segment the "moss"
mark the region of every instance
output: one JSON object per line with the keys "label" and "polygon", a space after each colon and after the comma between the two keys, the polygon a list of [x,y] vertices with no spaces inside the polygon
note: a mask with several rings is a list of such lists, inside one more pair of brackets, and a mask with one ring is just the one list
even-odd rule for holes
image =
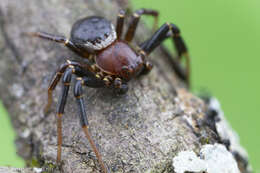
{"label": "moss", "polygon": [[200,139],[199,139],[201,144],[203,145],[211,143],[210,142],[210,141],[209,137],[200,137]]}
{"label": "moss", "polygon": [[29,165],[31,167],[40,167],[41,165],[38,159],[34,157],[33,157],[30,162]]}
{"label": "moss", "polygon": [[49,163],[45,163],[43,166],[43,173],[52,173],[56,171],[58,171],[58,169],[57,165],[54,164],[50,162]]}
{"label": "moss", "polygon": [[52,163],[53,162],[49,162],[43,161],[45,160],[41,158],[43,157],[32,157],[32,158],[30,161],[29,160],[27,165],[30,167],[35,168],[42,168],[42,173],[50,173],[59,172],[58,166],[57,165]]}

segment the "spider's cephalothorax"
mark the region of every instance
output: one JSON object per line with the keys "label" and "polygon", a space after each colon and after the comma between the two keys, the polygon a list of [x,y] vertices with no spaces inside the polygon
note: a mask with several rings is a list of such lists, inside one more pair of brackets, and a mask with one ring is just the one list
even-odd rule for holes
{"label": "spider's cephalothorax", "polygon": [[153,34],[151,38],[136,46],[136,50],[129,45],[133,38],[141,15],[150,15],[155,17],[157,24],[158,11],[147,9],[139,9],[132,16],[124,38],[121,38],[123,31],[125,11],[121,10],[118,15],[116,27],[109,21],[103,17],[93,16],[87,17],[77,21],[73,26],[71,30],[71,35],[70,40],[63,36],[59,36],[41,32],[29,33],[30,35],[47,39],[61,43],[83,58],[90,59],[93,64],[81,63],[82,62],[68,60],[60,66],[50,84],[48,90],[48,103],[44,110],[47,112],[52,102],[52,92],[61,78],[63,83],[63,88],[57,108],[57,126],[58,138],[57,162],[61,161],[62,130],[61,122],[61,118],[64,113],[64,109],[66,102],[72,75],[78,76],[74,87],[74,95],[79,106],[80,112],[79,116],[82,128],[93,149],[100,164],[103,172],[107,173],[107,169],[88,131],[88,121],[84,104],[82,87],[86,86],[95,88],[106,87],[112,88],[119,93],[123,94],[128,91],[127,83],[130,79],[143,74],[147,74],[152,68],[151,62],[150,64],[146,57],[167,38],[172,38],[178,53],[179,57],[185,56],[186,60],[186,71],[183,71],[181,65],[172,59],[172,64],[176,73],[181,79],[185,80],[189,87],[189,72],[190,74],[189,58],[185,44],[180,34],[180,30],[172,23],[165,23]]}
{"label": "spider's cephalothorax", "polygon": [[89,52],[94,52],[105,48],[115,41],[117,38],[116,32],[113,25],[112,26],[111,22],[104,18],[96,16],[91,16],[77,21],[73,26],[71,32],[71,41],[80,49],[84,49]]}

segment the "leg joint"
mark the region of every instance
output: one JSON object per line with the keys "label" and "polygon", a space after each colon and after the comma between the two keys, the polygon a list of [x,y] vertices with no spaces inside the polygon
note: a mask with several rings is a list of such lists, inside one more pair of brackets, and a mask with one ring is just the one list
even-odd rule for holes
{"label": "leg joint", "polygon": [[180,31],[178,27],[175,25],[171,23],[167,23],[169,22],[165,23],[168,25],[169,29],[169,31],[170,29],[174,37],[175,35],[176,37],[180,35]]}
{"label": "leg joint", "polygon": [[76,98],[80,98],[81,97],[83,93],[82,88],[82,81],[84,80],[77,80],[74,88],[74,95]]}
{"label": "leg joint", "polygon": [[119,78],[115,78],[114,83],[115,88],[120,88],[122,84],[122,80]]}
{"label": "leg joint", "polygon": [[140,18],[140,15],[136,12],[134,13],[133,14],[134,18]]}
{"label": "leg joint", "polygon": [[125,16],[125,10],[120,10],[118,14],[119,19],[120,18],[124,18]]}
{"label": "leg joint", "polygon": [[63,76],[63,81],[64,85],[68,85],[70,83],[73,71],[73,69],[69,68],[67,69],[66,70]]}

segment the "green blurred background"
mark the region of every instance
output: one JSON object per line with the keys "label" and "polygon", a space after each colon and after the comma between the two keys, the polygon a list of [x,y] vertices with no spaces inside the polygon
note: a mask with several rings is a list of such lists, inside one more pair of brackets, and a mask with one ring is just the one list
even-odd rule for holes
{"label": "green blurred background", "polygon": [[[157,9],[160,13],[160,24],[169,21],[178,25],[188,46],[192,60],[192,89],[194,93],[202,88],[206,88],[215,96],[219,99],[226,116],[232,126],[238,133],[240,137],[242,145],[246,148],[249,154],[251,164],[255,170],[260,170],[260,166],[257,161],[260,154],[259,145],[260,147],[260,140],[259,136],[260,128],[258,125],[260,118],[257,111],[260,106],[258,99],[260,95],[259,89],[260,85],[259,77],[260,71],[258,66],[260,62],[259,54],[260,46],[259,42],[260,38],[260,0],[254,0],[175,0],[132,0],[133,4],[136,9],[141,7]],[[5,111],[0,104],[0,119],[1,123],[0,130],[1,141],[0,146],[0,165],[9,165],[19,167],[23,166],[23,161],[16,157],[13,141],[15,137]],[[143,17],[148,23],[152,27],[152,20],[148,17]],[[167,42],[167,45],[171,47],[171,43]]]}

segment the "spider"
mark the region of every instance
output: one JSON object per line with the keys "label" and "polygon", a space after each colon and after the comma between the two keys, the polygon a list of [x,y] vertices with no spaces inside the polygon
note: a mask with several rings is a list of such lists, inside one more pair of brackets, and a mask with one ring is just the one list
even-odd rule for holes
{"label": "spider", "polygon": [[103,172],[107,173],[108,171],[94,142],[88,130],[89,121],[86,114],[86,110],[83,98],[83,86],[95,88],[107,87],[113,89],[120,94],[126,93],[128,89],[127,82],[133,78],[149,73],[153,66],[147,59],[148,55],[167,38],[172,38],[180,58],[181,56],[186,57],[186,68],[185,81],[189,87],[189,58],[186,46],[180,34],[180,31],[177,26],[171,23],[165,23],[153,34],[151,38],[145,41],[134,49],[130,44],[133,38],[141,16],[144,15],[149,15],[154,17],[156,22],[158,18],[158,12],[150,9],[139,9],[133,13],[127,30],[124,38],[122,38],[124,21],[126,14],[124,10],[120,10],[117,17],[116,27],[109,21],[103,17],[95,16],[90,16],[77,21],[72,25],[70,40],[63,36],[55,35],[43,32],[34,32],[28,33],[29,35],[61,43],[77,54],[81,57],[87,59],[93,63],[83,63],[76,61],[68,60],[60,66],[52,79],[48,88],[48,102],[45,108],[46,113],[52,104],[52,92],[62,77],[63,86],[57,108],[57,163],[61,162],[62,128],[62,117],[67,98],[72,76],[75,75],[76,77],[74,88],[74,94],[80,111],[79,116],[82,128],[97,158]]}

